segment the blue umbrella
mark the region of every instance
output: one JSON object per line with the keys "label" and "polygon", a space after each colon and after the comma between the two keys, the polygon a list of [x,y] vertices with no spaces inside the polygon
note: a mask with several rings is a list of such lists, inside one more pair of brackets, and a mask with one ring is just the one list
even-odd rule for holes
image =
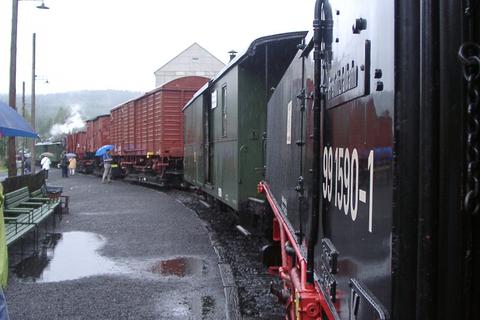
{"label": "blue umbrella", "polygon": [[23,118],[12,108],[3,102],[0,101],[0,136],[20,136],[24,137],[37,138],[38,134],[34,131],[28,122]]}
{"label": "blue umbrella", "polygon": [[112,145],[105,145],[103,146],[98,149],[97,150],[95,154],[95,156],[100,156],[104,155],[107,151],[111,150],[115,147]]}

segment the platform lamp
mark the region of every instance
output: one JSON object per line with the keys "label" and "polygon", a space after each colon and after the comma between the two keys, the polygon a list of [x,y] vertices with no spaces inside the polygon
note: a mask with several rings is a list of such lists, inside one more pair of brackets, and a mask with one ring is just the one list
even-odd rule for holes
{"label": "platform lamp", "polygon": [[[17,36],[18,14],[18,1],[42,1],[41,5],[37,6],[38,9],[50,9],[45,5],[43,0],[12,0],[12,24],[11,35],[10,58],[10,69],[9,92],[9,104],[12,108],[16,110],[16,69],[17,47]],[[8,177],[16,176],[17,171],[16,168],[16,156],[15,137],[8,137]]]}

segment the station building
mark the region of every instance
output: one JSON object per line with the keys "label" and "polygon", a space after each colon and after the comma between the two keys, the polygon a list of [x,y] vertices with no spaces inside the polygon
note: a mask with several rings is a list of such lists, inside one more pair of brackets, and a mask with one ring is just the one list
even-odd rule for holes
{"label": "station building", "polygon": [[171,60],[154,72],[156,81],[155,86],[158,87],[172,80],[187,76],[199,76],[209,78],[214,77],[226,65],[197,43],[194,43]]}

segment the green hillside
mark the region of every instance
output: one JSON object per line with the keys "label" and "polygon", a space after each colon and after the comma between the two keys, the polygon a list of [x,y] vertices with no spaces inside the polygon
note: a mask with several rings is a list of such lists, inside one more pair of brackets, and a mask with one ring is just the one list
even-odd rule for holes
{"label": "green hillside", "polygon": [[[98,91],[82,91],[59,93],[40,95],[36,95],[36,122],[37,130],[43,140],[50,138],[54,135],[58,135],[60,131],[64,131],[74,127],[77,131],[82,122],[100,115],[109,113],[112,108],[135,97],[142,95],[142,92],[111,90],[100,90]],[[26,117],[30,122],[30,109],[31,101],[30,96],[26,96]],[[22,106],[21,99],[17,99],[17,109],[21,114]],[[7,102],[9,98],[5,95],[0,95],[0,100]]]}

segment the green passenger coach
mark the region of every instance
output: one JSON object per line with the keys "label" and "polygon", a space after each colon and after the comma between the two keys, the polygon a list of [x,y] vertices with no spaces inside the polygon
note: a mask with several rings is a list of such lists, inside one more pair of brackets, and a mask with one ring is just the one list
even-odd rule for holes
{"label": "green passenger coach", "polygon": [[262,37],[252,42],[246,52],[234,58],[223,70],[196,93],[183,109],[185,130],[184,161],[184,180],[197,187],[237,211],[242,211],[250,198],[257,197],[256,184],[263,179],[265,158],[266,106],[269,98],[293,58],[307,32],[294,32]]}

